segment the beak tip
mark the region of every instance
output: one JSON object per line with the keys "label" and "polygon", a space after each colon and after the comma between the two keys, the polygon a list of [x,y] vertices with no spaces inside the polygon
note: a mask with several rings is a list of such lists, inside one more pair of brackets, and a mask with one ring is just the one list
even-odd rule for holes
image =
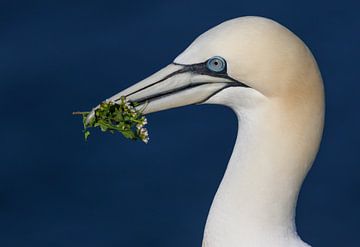
{"label": "beak tip", "polygon": [[90,122],[95,116],[95,112],[96,108],[93,108],[92,110],[88,115],[86,119],[85,123],[87,126]]}

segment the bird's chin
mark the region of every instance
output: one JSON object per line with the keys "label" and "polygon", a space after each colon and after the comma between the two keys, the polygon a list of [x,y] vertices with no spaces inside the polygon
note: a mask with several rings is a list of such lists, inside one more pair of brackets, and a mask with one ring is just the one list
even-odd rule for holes
{"label": "bird's chin", "polygon": [[203,103],[208,104],[214,104],[223,105],[229,107],[235,111],[235,112],[239,113],[247,109],[253,109],[259,107],[267,103],[269,99],[264,95],[258,91],[252,88],[248,87],[227,87],[215,94]]}

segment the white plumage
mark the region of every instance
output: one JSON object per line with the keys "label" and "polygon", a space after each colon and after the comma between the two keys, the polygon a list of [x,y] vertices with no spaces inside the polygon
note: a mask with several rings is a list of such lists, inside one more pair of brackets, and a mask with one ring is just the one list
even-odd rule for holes
{"label": "white plumage", "polygon": [[[237,140],[225,174],[211,207],[205,229],[203,247],[296,247],[308,246],[297,235],[295,224],[295,210],[298,194],[305,176],[310,168],[317,152],[322,133],[324,117],[324,94],[321,76],[312,54],[302,41],[286,28],[271,20],[259,17],[241,17],[223,23],[211,29],[197,38],[192,44],[169,65],[162,70],[133,86],[109,98],[116,101],[123,94],[131,100],[148,104],[145,113],[149,113],[190,104],[205,103],[226,105],[234,110],[239,120]],[[220,73],[206,62],[216,56],[223,59],[227,64]]]}

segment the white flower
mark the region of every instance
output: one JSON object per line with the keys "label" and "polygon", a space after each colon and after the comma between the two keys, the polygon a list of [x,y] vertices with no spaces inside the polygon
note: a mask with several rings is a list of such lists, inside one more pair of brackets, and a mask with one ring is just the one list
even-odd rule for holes
{"label": "white flower", "polygon": [[147,144],[149,140],[149,137],[146,138],[141,140],[143,141],[143,142]]}

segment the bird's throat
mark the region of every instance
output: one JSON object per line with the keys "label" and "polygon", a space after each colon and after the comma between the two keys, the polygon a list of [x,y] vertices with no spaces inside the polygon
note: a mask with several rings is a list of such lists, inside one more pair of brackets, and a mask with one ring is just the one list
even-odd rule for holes
{"label": "bird's throat", "polygon": [[308,246],[301,241],[296,232],[295,221],[295,211],[299,190],[317,152],[318,147],[322,132],[323,118],[322,105],[317,109],[309,109],[299,108],[298,112],[293,108],[289,114],[288,109],[283,109],[277,103],[249,111],[239,111],[234,109],[239,119],[238,134],[235,146],[225,174],[217,192],[210,210],[205,229],[203,245],[207,247],[275,246],[279,247],[286,246]]}

